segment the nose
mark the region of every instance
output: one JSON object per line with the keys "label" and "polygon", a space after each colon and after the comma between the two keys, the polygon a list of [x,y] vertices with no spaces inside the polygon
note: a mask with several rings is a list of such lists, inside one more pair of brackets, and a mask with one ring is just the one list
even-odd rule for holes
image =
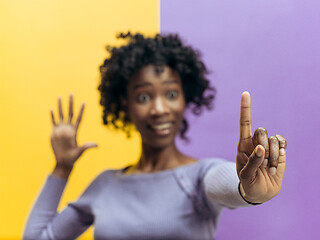
{"label": "nose", "polygon": [[156,97],[158,98],[155,98],[153,103],[152,106],[150,114],[154,116],[160,115],[167,114],[169,113],[169,107],[167,101],[161,97]]}

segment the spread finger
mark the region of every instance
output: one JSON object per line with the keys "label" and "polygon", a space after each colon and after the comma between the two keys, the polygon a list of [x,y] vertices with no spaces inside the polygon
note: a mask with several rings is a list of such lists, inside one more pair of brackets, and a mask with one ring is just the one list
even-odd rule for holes
{"label": "spread finger", "polygon": [[80,109],[79,114],[76,121],[75,126],[76,129],[78,129],[80,123],[82,118],[83,113],[85,106],[85,104],[83,103]]}
{"label": "spread finger", "polygon": [[70,94],[69,101],[69,111],[68,120],[68,124],[70,124],[72,120],[73,116],[73,96],[74,95]]}
{"label": "spread finger", "polygon": [[50,111],[51,114],[51,118],[53,126],[56,126],[56,123],[54,115],[53,110]]}
{"label": "spread finger", "polygon": [[63,124],[63,119],[64,119],[62,107],[62,101],[60,96],[58,100],[59,115],[60,124]]}

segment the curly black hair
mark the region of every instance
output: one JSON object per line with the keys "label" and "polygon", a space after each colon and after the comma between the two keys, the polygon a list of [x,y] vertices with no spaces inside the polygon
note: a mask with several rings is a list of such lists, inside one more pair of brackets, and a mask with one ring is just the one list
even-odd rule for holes
{"label": "curly black hair", "polygon": [[[196,115],[200,115],[204,107],[208,109],[212,109],[212,102],[215,96],[216,91],[214,87],[210,86],[209,80],[207,79],[208,71],[204,63],[200,60],[201,54],[190,46],[184,45],[180,37],[176,34],[163,35],[157,34],[152,38],[146,37],[139,33],[135,34],[127,33],[120,33],[117,38],[127,40],[127,44],[120,47],[107,46],[106,49],[110,53],[110,57],[105,60],[102,66],[100,66],[101,82],[98,88],[101,94],[101,98],[100,103],[103,108],[103,122],[105,125],[112,124],[115,128],[119,128],[126,132],[130,137],[131,122],[129,118],[126,114],[122,102],[123,99],[127,99],[127,86],[131,77],[144,66],[152,64],[158,66],[162,66],[166,65],[178,73],[182,81],[182,86],[187,107]],[[181,138],[187,140],[185,134],[188,129],[188,121],[184,118],[181,126],[180,133]]]}

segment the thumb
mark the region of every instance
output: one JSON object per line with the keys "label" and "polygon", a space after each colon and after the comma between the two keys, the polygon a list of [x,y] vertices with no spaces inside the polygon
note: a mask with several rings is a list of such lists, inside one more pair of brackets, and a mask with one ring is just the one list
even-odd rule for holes
{"label": "thumb", "polygon": [[82,155],[84,151],[90,148],[94,148],[99,146],[97,144],[92,142],[87,142],[89,143],[86,143],[83,145],[79,147],[79,155]]}
{"label": "thumb", "polygon": [[264,159],[265,151],[264,147],[260,145],[258,145],[254,150],[250,156],[247,163],[240,172],[239,176],[241,181],[250,182],[251,182],[255,179],[257,170],[260,166],[262,163]]}

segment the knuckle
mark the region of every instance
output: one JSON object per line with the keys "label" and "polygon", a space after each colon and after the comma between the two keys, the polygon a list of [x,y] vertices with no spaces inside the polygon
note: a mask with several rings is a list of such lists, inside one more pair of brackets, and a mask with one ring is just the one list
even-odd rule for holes
{"label": "knuckle", "polygon": [[270,167],[277,167],[278,165],[278,161],[277,163],[276,159],[272,158],[268,159],[270,160]]}
{"label": "knuckle", "polygon": [[267,130],[263,127],[259,127],[256,129],[263,132],[267,132]]}
{"label": "knuckle", "polygon": [[269,141],[271,142],[275,142],[273,143],[278,142],[278,140],[275,136],[271,136],[270,138],[269,136]]}
{"label": "knuckle", "polygon": [[262,134],[267,135],[267,130],[263,127],[259,127],[255,130],[259,133]]}
{"label": "knuckle", "polygon": [[264,137],[268,135],[266,129],[262,127],[260,127],[256,129],[254,133],[254,135],[255,137],[261,139],[259,138]]}
{"label": "knuckle", "polygon": [[268,139],[269,140],[269,144],[272,151],[274,154],[277,150],[278,152],[279,144],[280,144],[277,138],[273,136]]}
{"label": "knuckle", "polygon": [[275,166],[277,166],[277,162],[278,158],[274,155],[273,155],[269,157],[270,165]]}
{"label": "knuckle", "polygon": [[52,132],[52,136],[56,138],[67,138],[72,137],[74,136],[74,132],[73,129],[67,126],[63,126],[56,129],[56,130]]}
{"label": "knuckle", "polygon": [[241,120],[240,123],[241,126],[246,126],[251,125],[251,121],[249,120]]}
{"label": "knuckle", "polygon": [[280,134],[276,134],[276,136],[279,142],[281,148],[282,147],[286,147],[287,146],[287,142],[285,138],[281,135]]}
{"label": "knuckle", "polygon": [[284,137],[282,135],[278,134],[276,134],[276,136],[280,141],[280,139],[284,139]]}

